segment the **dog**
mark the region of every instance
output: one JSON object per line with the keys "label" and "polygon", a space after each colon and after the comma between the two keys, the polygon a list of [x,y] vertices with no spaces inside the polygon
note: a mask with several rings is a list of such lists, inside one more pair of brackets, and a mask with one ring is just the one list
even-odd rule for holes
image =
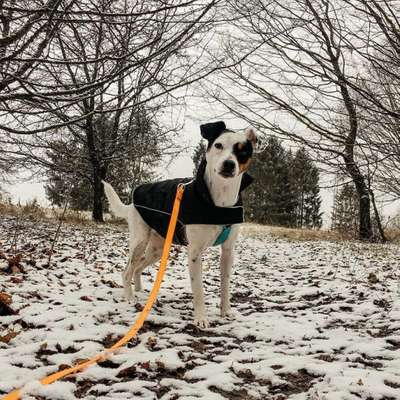
{"label": "dog", "polygon": [[173,243],[188,246],[188,261],[194,308],[194,324],[200,328],[207,328],[209,324],[206,313],[203,287],[201,258],[205,249],[214,245],[221,245],[220,271],[221,283],[220,315],[224,318],[233,318],[229,293],[231,271],[234,259],[234,247],[239,231],[239,225],[243,220],[243,207],[240,194],[253,180],[247,172],[257,141],[257,137],[253,127],[242,131],[234,131],[227,129],[223,121],[200,125],[201,134],[208,142],[205,157],[199,167],[195,178],[174,179],[141,185],[133,190],[131,205],[124,205],[110,184],[103,181],[105,193],[110,205],[110,209],[116,216],[127,219],[129,230],[129,256],[127,265],[122,277],[125,295],[129,301],[134,299],[131,282],[133,277],[136,293],[142,290],[141,277],[142,271],[148,266],[160,259],[177,186],[182,183],[185,187]]}

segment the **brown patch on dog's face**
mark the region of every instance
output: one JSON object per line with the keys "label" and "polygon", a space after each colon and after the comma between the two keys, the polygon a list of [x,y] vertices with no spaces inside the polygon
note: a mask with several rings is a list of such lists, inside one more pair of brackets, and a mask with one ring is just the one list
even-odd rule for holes
{"label": "brown patch on dog's face", "polygon": [[240,142],[236,143],[233,147],[233,153],[238,161],[240,173],[245,171],[249,168],[250,162],[253,152],[253,146],[251,141],[249,140],[244,141],[246,142]]}
{"label": "brown patch on dog's face", "polygon": [[239,165],[239,169],[240,173],[247,171],[249,167],[251,160],[250,158],[247,162],[241,164],[240,162]]}

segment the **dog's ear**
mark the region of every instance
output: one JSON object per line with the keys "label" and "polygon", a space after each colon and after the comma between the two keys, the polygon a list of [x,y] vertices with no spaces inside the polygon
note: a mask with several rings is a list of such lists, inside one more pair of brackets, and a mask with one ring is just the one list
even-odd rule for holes
{"label": "dog's ear", "polygon": [[246,138],[252,143],[253,147],[254,148],[255,148],[257,143],[257,136],[254,129],[255,128],[249,127],[245,130]]}
{"label": "dog's ear", "polygon": [[262,152],[263,149],[262,142],[256,133],[254,128],[253,127],[249,127],[245,130],[246,138],[252,143],[253,149],[254,153],[258,153]]}
{"label": "dog's ear", "polygon": [[223,121],[220,121],[216,122],[204,124],[200,126],[200,130],[202,137],[206,139],[209,143],[209,145],[219,136],[226,130],[226,126],[224,122]]}

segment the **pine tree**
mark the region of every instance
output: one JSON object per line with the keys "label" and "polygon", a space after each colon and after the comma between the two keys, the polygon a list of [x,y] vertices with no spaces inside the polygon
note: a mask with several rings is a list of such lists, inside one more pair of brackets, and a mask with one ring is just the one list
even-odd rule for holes
{"label": "pine tree", "polygon": [[319,193],[319,173],[311,158],[303,146],[296,153],[291,164],[290,172],[292,188],[296,195],[296,226],[300,228],[306,227],[309,228],[320,228],[322,224],[322,213],[320,212],[321,200]]}
{"label": "pine tree", "polygon": [[268,141],[267,145],[263,152],[254,157],[249,172],[255,179],[255,184],[251,185],[245,193],[246,210],[250,219],[256,222],[268,224],[273,224],[287,226],[292,226],[295,222],[295,216],[294,212],[296,205],[296,200],[295,195],[292,189],[289,170],[290,163],[289,156],[278,140],[272,137]]}
{"label": "pine tree", "polygon": [[206,151],[207,147],[204,141],[202,139],[195,148],[192,155],[192,159],[194,164],[193,174],[196,175],[197,170],[202,160],[205,156]]}
{"label": "pine tree", "polygon": [[[46,152],[52,166],[46,172],[46,181],[45,188],[47,197],[52,204],[62,206],[68,199],[69,207],[78,210],[92,210],[94,193],[93,188],[94,183],[92,173],[92,168],[87,146],[76,140],[72,140],[67,135],[68,141],[61,140],[53,142],[51,149]],[[130,202],[131,189],[139,184],[147,182],[156,178],[155,170],[162,156],[160,146],[154,133],[156,127],[146,118],[145,114],[141,113],[140,124],[132,124],[128,129],[125,125],[120,128],[124,142],[120,146],[124,151],[101,155],[104,158],[108,157],[110,161],[107,169],[106,180],[114,186],[124,202]],[[113,122],[103,117],[96,123],[97,133],[96,138],[101,142],[106,143],[110,134],[109,124]],[[98,143],[99,148],[105,147]],[[123,134],[125,128],[127,133]]]}
{"label": "pine tree", "polygon": [[359,219],[358,196],[355,188],[352,183],[345,183],[335,195],[332,216],[332,229],[344,233],[354,233],[354,236],[358,230]]}

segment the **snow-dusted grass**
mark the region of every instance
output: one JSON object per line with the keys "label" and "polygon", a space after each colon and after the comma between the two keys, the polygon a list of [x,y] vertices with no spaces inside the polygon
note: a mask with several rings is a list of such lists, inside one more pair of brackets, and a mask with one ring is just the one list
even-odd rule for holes
{"label": "snow-dusted grass", "polygon": [[299,241],[310,240],[319,241],[323,240],[330,241],[347,241],[351,236],[342,234],[336,231],[321,229],[310,229],[306,228],[300,229],[266,225],[260,225],[251,223],[247,223],[243,225],[242,231],[245,236],[255,237],[256,238],[266,236],[264,235],[290,240]]}
{"label": "snow-dusted grass", "polygon": [[[135,306],[124,301],[120,284],[120,274],[126,263],[127,237],[124,227],[64,226],[50,266],[46,265],[55,226],[50,222],[24,221],[17,239],[17,249],[22,255],[23,274],[0,273],[0,292],[12,295],[11,311],[3,308],[0,318],[0,395],[24,384],[25,399],[205,399],[298,399],[400,399],[400,293],[399,248],[394,245],[369,245],[352,242],[296,241],[273,237],[265,230],[252,227],[252,233],[245,230],[238,243],[232,286],[232,303],[237,315],[236,321],[221,320],[218,315],[219,290],[218,249],[213,248],[205,255],[205,284],[208,313],[212,322],[211,328],[201,331],[193,326],[190,285],[187,275],[185,249],[175,249],[156,306],[138,337],[108,360],[75,376],[43,388],[35,381],[45,375],[89,357],[109,346],[128,330],[145,301],[156,272],[155,266],[144,273],[144,290]],[[8,261],[1,258],[1,251],[10,259],[16,217],[0,217],[0,268],[7,269]]]}

